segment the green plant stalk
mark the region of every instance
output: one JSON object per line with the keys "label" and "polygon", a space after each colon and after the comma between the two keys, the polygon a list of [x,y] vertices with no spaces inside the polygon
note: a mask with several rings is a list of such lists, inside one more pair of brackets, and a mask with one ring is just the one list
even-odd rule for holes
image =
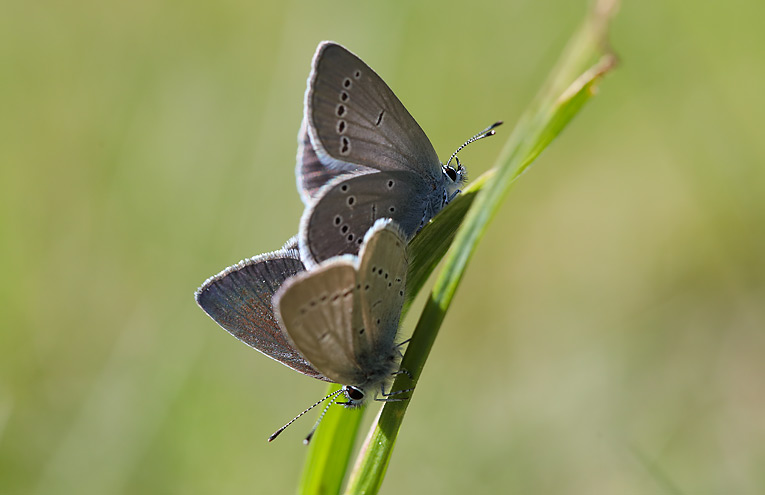
{"label": "green plant stalk", "polygon": [[[615,1],[604,0],[597,3],[582,27],[569,42],[562,57],[542,91],[521,119],[507,142],[494,168],[481,176],[416,236],[409,246],[410,268],[407,281],[407,300],[401,318],[454,239],[454,244],[422,313],[401,365],[412,374],[412,380],[401,375],[393,385],[393,390],[411,388],[416,384],[445,315],[474,250],[505,196],[516,180],[594,94],[595,85],[617,62],[606,46],[606,32],[609,21],[616,9]],[[339,492],[360,419],[359,413],[341,408],[330,408],[334,419],[330,424],[325,420],[313,440],[304,469],[300,492],[306,494],[335,494]],[[360,452],[345,493],[377,493],[382,482],[408,401],[387,403],[382,409]]]}

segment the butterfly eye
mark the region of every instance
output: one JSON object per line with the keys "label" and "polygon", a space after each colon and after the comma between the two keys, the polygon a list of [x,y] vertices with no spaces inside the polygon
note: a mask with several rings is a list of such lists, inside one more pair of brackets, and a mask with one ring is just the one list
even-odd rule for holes
{"label": "butterfly eye", "polygon": [[345,391],[349,399],[353,401],[358,401],[363,400],[365,396],[364,392],[360,389],[356,387],[352,386],[346,386]]}
{"label": "butterfly eye", "polygon": [[454,168],[450,167],[443,167],[444,172],[450,179],[453,182],[457,180],[457,172]]}

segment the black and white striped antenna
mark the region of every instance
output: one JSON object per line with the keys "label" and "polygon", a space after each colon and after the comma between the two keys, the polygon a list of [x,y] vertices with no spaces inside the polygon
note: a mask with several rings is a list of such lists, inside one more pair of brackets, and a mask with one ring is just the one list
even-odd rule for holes
{"label": "black and white striped antenna", "polygon": [[503,124],[503,121],[497,121],[491,125],[475,135],[469,139],[458,148],[450,157],[444,167],[449,167],[450,163],[456,156],[460,151],[468,145],[478,140],[482,139],[486,137],[492,136],[496,133],[495,128]]}
{"label": "black and white striped antenna", "polygon": [[332,399],[328,405],[327,405],[314,426],[309,434],[304,441],[304,444],[308,444],[312,436],[329,407],[333,404],[338,395],[344,392],[344,388],[342,388],[326,396],[307,408],[272,434],[268,439],[268,442],[273,441],[277,436],[298,419],[317,406],[326,400]]}

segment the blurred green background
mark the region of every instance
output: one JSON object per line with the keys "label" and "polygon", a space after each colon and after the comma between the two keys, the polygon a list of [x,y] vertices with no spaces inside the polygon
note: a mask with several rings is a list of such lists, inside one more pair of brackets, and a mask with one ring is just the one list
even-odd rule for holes
{"label": "blurred green background", "polygon": [[[430,2],[191,2],[138,0],[131,2],[12,2],[4,5],[0,23],[0,301],[0,489],[1,493],[293,493],[306,451],[300,442],[314,418],[299,421],[272,445],[264,441],[271,432],[324,393],[325,386],[279,365],[230,337],[194,305],[193,292],[204,279],[240,259],[277,248],[296,231],[302,206],[295,189],[293,170],[305,83],[314,49],[323,38],[342,42],[380,73],[420,123],[443,158],[472,134],[498,118],[507,121],[497,137],[474,145],[460,156],[474,178],[487,169],[587,9],[587,1]],[[612,43],[623,61],[595,99],[515,187],[470,265],[404,421],[382,493],[711,493],[765,493],[765,143],[764,3],[751,0],[694,3],[652,0],[625,2],[612,30]]]}

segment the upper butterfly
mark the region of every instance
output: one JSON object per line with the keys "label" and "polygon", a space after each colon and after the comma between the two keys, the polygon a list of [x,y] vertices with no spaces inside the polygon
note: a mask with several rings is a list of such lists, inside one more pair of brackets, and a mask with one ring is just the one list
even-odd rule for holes
{"label": "upper butterfly", "polygon": [[[459,192],[466,179],[466,172],[457,159],[458,166],[442,165],[433,147],[424,132],[384,81],[365,63],[345,48],[333,42],[321,42],[313,59],[304,102],[304,118],[298,138],[299,143],[296,172],[299,192],[307,206],[301,219],[299,242],[301,257],[308,267],[334,256],[357,253],[367,231],[378,218],[391,218],[399,224],[408,241]],[[470,142],[492,134],[495,124],[471,138]]]}

